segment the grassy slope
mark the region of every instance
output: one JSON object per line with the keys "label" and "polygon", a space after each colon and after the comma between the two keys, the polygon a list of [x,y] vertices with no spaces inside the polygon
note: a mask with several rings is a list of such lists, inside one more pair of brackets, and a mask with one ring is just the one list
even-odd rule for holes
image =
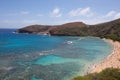
{"label": "grassy slope", "polygon": [[50,33],[51,35],[64,36],[91,36],[108,38],[115,40],[120,41],[120,19],[119,19],[109,22],[96,25],[90,25],[83,27],[74,26],[74,27],[70,28],[66,27],[68,28],[55,29],[51,30]]}
{"label": "grassy slope", "polygon": [[73,79],[71,80],[120,80],[120,69],[117,69],[109,68],[102,71],[103,72],[90,74],[84,76],[80,76]]}
{"label": "grassy slope", "polygon": [[41,25],[33,25],[22,28],[18,30],[17,31],[17,32],[22,33],[48,33],[54,36],[54,35],[59,36],[92,36],[105,38],[109,38],[115,40],[120,41],[120,19],[116,19],[118,20],[115,20],[108,22],[100,24],[94,25],[87,25],[81,22],[65,23],[67,24],[53,26]]}

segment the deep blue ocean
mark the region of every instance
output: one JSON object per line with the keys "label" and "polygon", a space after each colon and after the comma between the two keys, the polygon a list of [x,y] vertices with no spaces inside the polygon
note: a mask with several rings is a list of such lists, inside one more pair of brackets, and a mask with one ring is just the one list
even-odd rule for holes
{"label": "deep blue ocean", "polygon": [[113,47],[109,44],[102,40],[98,38],[92,37],[74,37],[70,36],[66,37],[54,36],[41,35],[33,34],[24,34],[12,33],[16,30],[14,29],[0,29],[0,80],[69,80],[74,77],[77,76],[86,74],[87,71],[89,66],[99,62],[108,56],[112,51]]}

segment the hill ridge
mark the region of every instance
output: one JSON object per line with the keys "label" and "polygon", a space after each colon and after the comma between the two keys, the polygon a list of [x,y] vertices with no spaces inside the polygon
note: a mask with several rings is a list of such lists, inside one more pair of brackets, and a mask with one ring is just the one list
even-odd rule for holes
{"label": "hill ridge", "polygon": [[17,30],[18,33],[28,33],[43,34],[49,34],[53,36],[92,36],[104,38],[109,38],[111,39],[120,41],[120,19],[116,19],[116,20],[111,21],[99,24],[93,25],[88,25],[82,22],[75,22],[67,23],[60,25],[51,25],[53,26],[49,25],[33,25],[22,28]]}

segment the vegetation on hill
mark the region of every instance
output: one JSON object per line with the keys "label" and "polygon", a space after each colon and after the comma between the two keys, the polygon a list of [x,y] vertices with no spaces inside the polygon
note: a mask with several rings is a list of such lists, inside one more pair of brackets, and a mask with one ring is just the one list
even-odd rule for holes
{"label": "vegetation on hill", "polygon": [[22,28],[17,30],[17,32],[22,33],[30,33],[45,34],[49,34],[55,36],[53,35],[58,36],[92,36],[104,38],[109,38],[115,40],[120,41],[120,19],[116,19],[118,20],[115,20],[108,22],[95,25],[86,25],[85,23],[79,22],[74,22],[61,25],[52,26],[38,25],[33,25]]}
{"label": "vegetation on hill", "polygon": [[25,27],[17,30],[16,32],[21,33],[38,33],[46,31],[50,28],[49,26],[39,25],[32,25]]}
{"label": "vegetation on hill", "polygon": [[88,75],[76,77],[71,80],[120,80],[120,69],[108,68],[99,73],[88,74]]}
{"label": "vegetation on hill", "polygon": [[51,24],[51,26],[47,25],[33,25],[27,26],[23,28],[17,30],[16,32],[21,33],[29,33],[32,34],[30,33],[44,34],[49,34],[51,30],[57,30],[55,29],[60,30],[61,30],[65,28],[74,28],[75,26],[80,27],[86,26],[87,25],[81,22],[71,22],[73,23],[68,23],[60,25],[56,25],[52,26]]}
{"label": "vegetation on hill", "polygon": [[73,26],[75,27],[69,28],[55,29],[50,30],[50,34],[52,35],[63,36],[92,36],[104,38],[109,38],[115,40],[120,41],[120,19],[115,20],[110,22],[94,25],[87,25],[83,27]]}

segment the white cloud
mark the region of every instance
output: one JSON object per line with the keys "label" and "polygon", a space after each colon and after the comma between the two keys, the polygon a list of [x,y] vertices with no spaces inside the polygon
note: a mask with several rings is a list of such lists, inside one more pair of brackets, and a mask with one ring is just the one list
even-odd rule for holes
{"label": "white cloud", "polygon": [[[55,25],[60,24],[62,24],[68,22],[72,22],[81,21],[86,23],[87,24],[96,24],[105,22],[110,21],[115,19],[120,18],[120,12],[118,11],[113,10],[109,11],[104,14],[99,14],[96,12],[94,13],[94,11],[92,11],[90,7],[86,7],[84,8],[79,8],[72,10],[69,12],[69,16],[66,16],[66,18],[55,19],[55,21],[52,21],[52,22],[48,20],[47,21],[41,20],[41,21],[37,19],[35,21],[35,18],[29,20],[24,18],[24,16],[22,20],[21,21],[21,17],[20,20],[2,20],[0,21],[0,25],[4,24],[5,25],[12,26],[16,25],[17,27],[19,23],[20,28],[22,24],[24,26],[26,25],[37,24],[41,23],[44,24],[42,23],[47,24],[54,24],[52,25],[57,24]],[[60,17],[62,16],[62,12],[61,12],[60,8],[54,8],[48,16],[46,14],[47,18],[50,14],[50,17]],[[28,13],[30,16],[30,12],[26,11],[20,11],[16,13],[9,14],[9,16],[19,16],[18,18],[20,17],[25,15],[26,16]],[[34,14],[38,19],[37,15],[38,16],[42,18],[40,19],[45,18],[40,16],[45,16],[45,14]],[[81,16],[79,17],[74,17],[76,16]],[[67,15],[68,15],[68,13],[64,14]],[[90,15],[93,14],[95,15],[91,15],[93,16]],[[69,17],[70,16],[72,17]]]}
{"label": "white cloud", "polygon": [[112,10],[114,11],[109,11],[107,14],[99,16],[93,17],[92,21],[91,19],[89,19],[83,20],[89,24],[93,24],[106,22],[116,19],[120,18],[120,12],[119,12]]}
{"label": "white cloud", "polygon": [[106,18],[110,18],[115,19],[120,18],[120,12],[114,11],[114,10],[109,12],[103,17]]}
{"label": "white cloud", "polygon": [[120,18],[120,12],[118,13],[113,17],[116,19]]}
{"label": "white cloud", "polygon": [[53,14],[57,14],[61,11],[60,10],[59,8],[55,8],[53,11]]}
{"label": "white cloud", "polygon": [[52,9],[54,10],[50,13],[51,17],[61,17],[62,15],[62,13],[61,13],[59,8],[54,8],[56,9]]}
{"label": "white cloud", "polygon": [[[81,21],[86,23],[87,24],[97,24],[110,21],[116,19],[120,18],[120,12],[112,10],[112,11],[107,12],[106,14],[98,15],[97,13],[93,15],[95,16],[92,16],[92,19],[91,17],[79,18],[72,18],[72,20],[68,20],[67,22],[68,22],[72,21],[70,22],[74,21]],[[78,15],[77,12],[78,12],[80,12],[79,9],[77,11],[76,9],[76,13],[73,13],[75,14],[71,16],[84,16],[81,14]],[[88,9],[85,9],[85,13],[87,10]],[[92,13],[91,10],[90,12]],[[81,10],[82,9],[80,9],[80,10]],[[84,13],[84,10],[83,11]]]}
{"label": "white cloud", "polygon": [[80,14],[83,15],[88,15],[86,14],[90,13],[90,8],[88,6],[87,8],[81,9]]}
{"label": "white cloud", "polygon": [[92,14],[93,14],[91,11],[90,7],[85,7],[87,8],[80,8],[73,10],[70,11],[69,14],[71,17],[78,16],[86,16],[86,17],[91,15]]}
{"label": "white cloud", "polygon": [[116,11],[111,11],[107,13],[106,16],[107,17],[111,17],[115,15],[116,13]]}

